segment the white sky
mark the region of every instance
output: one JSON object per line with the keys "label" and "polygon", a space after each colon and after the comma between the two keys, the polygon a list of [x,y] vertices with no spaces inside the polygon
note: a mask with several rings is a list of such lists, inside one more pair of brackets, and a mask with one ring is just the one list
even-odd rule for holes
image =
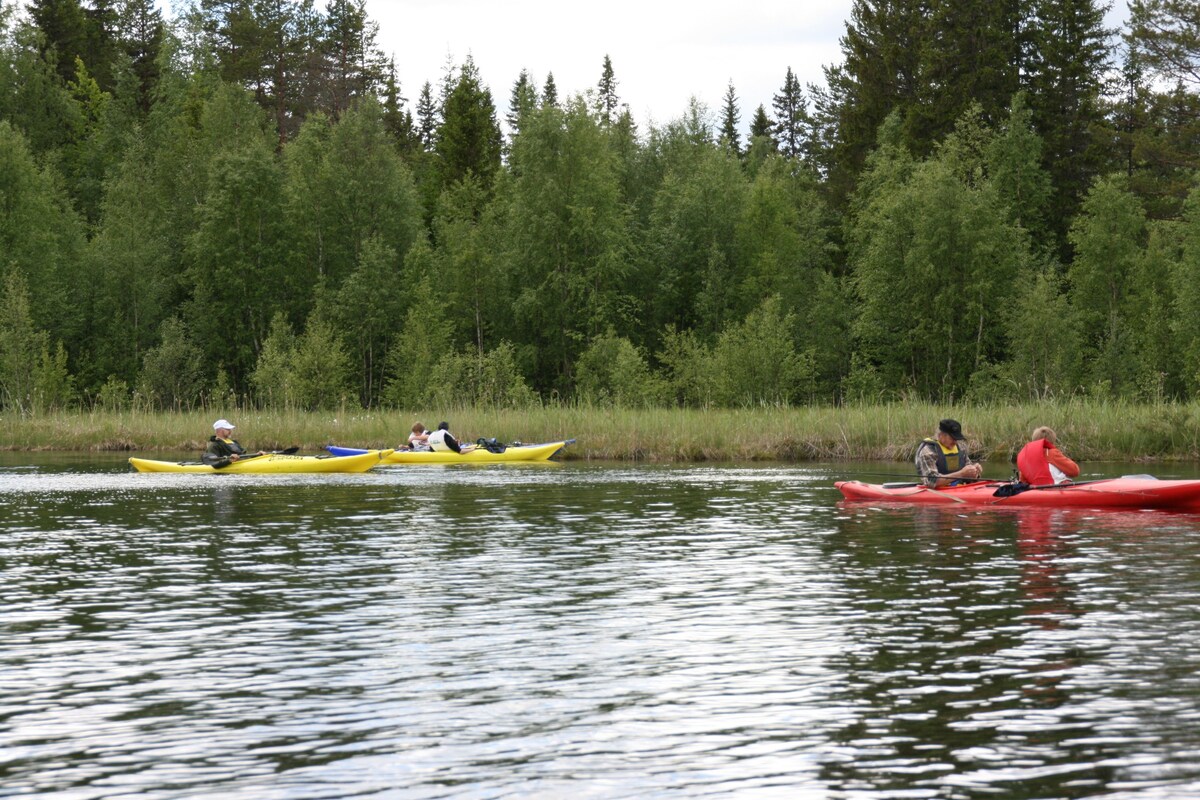
{"label": "white sky", "polygon": [[413,105],[425,80],[438,89],[449,53],[456,66],[471,54],[495,101],[499,118],[507,114],[511,90],[522,68],[529,70],[540,91],[548,72],[553,73],[560,99],[597,86],[606,53],[611,59],[621,102],[628,104],[643,132],[650,120],[660,125],[683,115],[693,95],[717,115],[729,82],[733,80],[744,129],[759,103],[771,114],[771,102],[790,66],[802,84],[823,83],[822,66],[841,62],[839,43],[852,0],[755,0],[749,3],[712,0],[681,2],[610,0],[606,3],[534,0],[367,0],[368,15],[380,25],[378,43],[385,54],[394,56],[402,91]]}
{"label": "white sky", "polygon": [[[596,87],[606,54],[611,58],[621,101],[628,104],[643,132],[650,121],[660,125],[682,116],[693,96],[719,116],[728,83],[732,80],[739,103],[743,131],[760,103],[770,115],[773,95],[782,87],[789,66],[803,85],[824,83],[823,66],[842,63],[839,44],[853,0],[691,0],[682,3],[657,0],[609,0],[605,3],[540,0],[367,0],[368,15],[379,24],[378,45],[394,59],[403,92],[412,108],[425,80],[438,89],[449,56],[457,67],[470,53],[493,96],[500,119],[507,113],[511,89],[523,67],[529,71],[540,90],[548,72],[552,72],[561,98]],[[1115,0],[1106,23],[1115,28],[1127,20],[1127,0]]]}

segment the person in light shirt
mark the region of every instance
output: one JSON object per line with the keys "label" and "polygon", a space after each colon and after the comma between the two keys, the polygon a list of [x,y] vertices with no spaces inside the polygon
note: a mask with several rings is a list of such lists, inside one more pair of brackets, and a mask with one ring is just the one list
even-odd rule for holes
{"label": "person in light shirt", "polygon": [[1057,448],[1055,432],[1050,427],[1040,426],[1033,431],[1031,439],[1017,455],[1017,464],[1020,480],[1032,486],[1045,486],[1065,483],[1079,476],[1080,468],[1077,463],[1066,456]]}

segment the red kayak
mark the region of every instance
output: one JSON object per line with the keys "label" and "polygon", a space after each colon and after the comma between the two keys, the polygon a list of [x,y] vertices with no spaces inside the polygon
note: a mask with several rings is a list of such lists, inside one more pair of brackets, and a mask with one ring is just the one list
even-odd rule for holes
{"label": "red kayak", "polygon": [[855,481],[842,481],[835,484],[846,500],[948,505],[998,506],[1110,509],[1168,509],[1200,512],[1200,480],[1158,480],[1144,475],[1109,479],[1031,488],[1009,496],[996,496],[996,490],[1012,484],[1000,481],[982,481],[944,488],[931,489],[915,483],[871,484]]}

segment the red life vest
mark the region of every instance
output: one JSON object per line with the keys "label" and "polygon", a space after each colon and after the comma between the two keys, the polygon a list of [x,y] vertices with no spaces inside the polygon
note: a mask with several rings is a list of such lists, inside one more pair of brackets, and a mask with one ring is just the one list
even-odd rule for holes
{"label": "red life vest", "polygon": [[1024,446],[1017,456],[1017,465],[1022,479],[1031,485],[1038,486],[1046,486],[1055,484],[1054,479],[1050,470],[1050,464],[1045,451],[1055,446],[1045,439],[1039,439],[1030,442]]}

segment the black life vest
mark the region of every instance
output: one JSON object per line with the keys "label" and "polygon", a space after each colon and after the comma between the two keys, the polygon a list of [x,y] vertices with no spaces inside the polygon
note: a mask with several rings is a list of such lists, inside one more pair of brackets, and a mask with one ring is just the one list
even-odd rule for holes
{"label": "black life vest", "polygon": [[930,438],[925,438],[921,445],[932,447],[937,457],[937,465],[939,473],[943,475],[960,470],[965,465],[962,446],[957,446],[955,454],[946,454],[938,440]]}

